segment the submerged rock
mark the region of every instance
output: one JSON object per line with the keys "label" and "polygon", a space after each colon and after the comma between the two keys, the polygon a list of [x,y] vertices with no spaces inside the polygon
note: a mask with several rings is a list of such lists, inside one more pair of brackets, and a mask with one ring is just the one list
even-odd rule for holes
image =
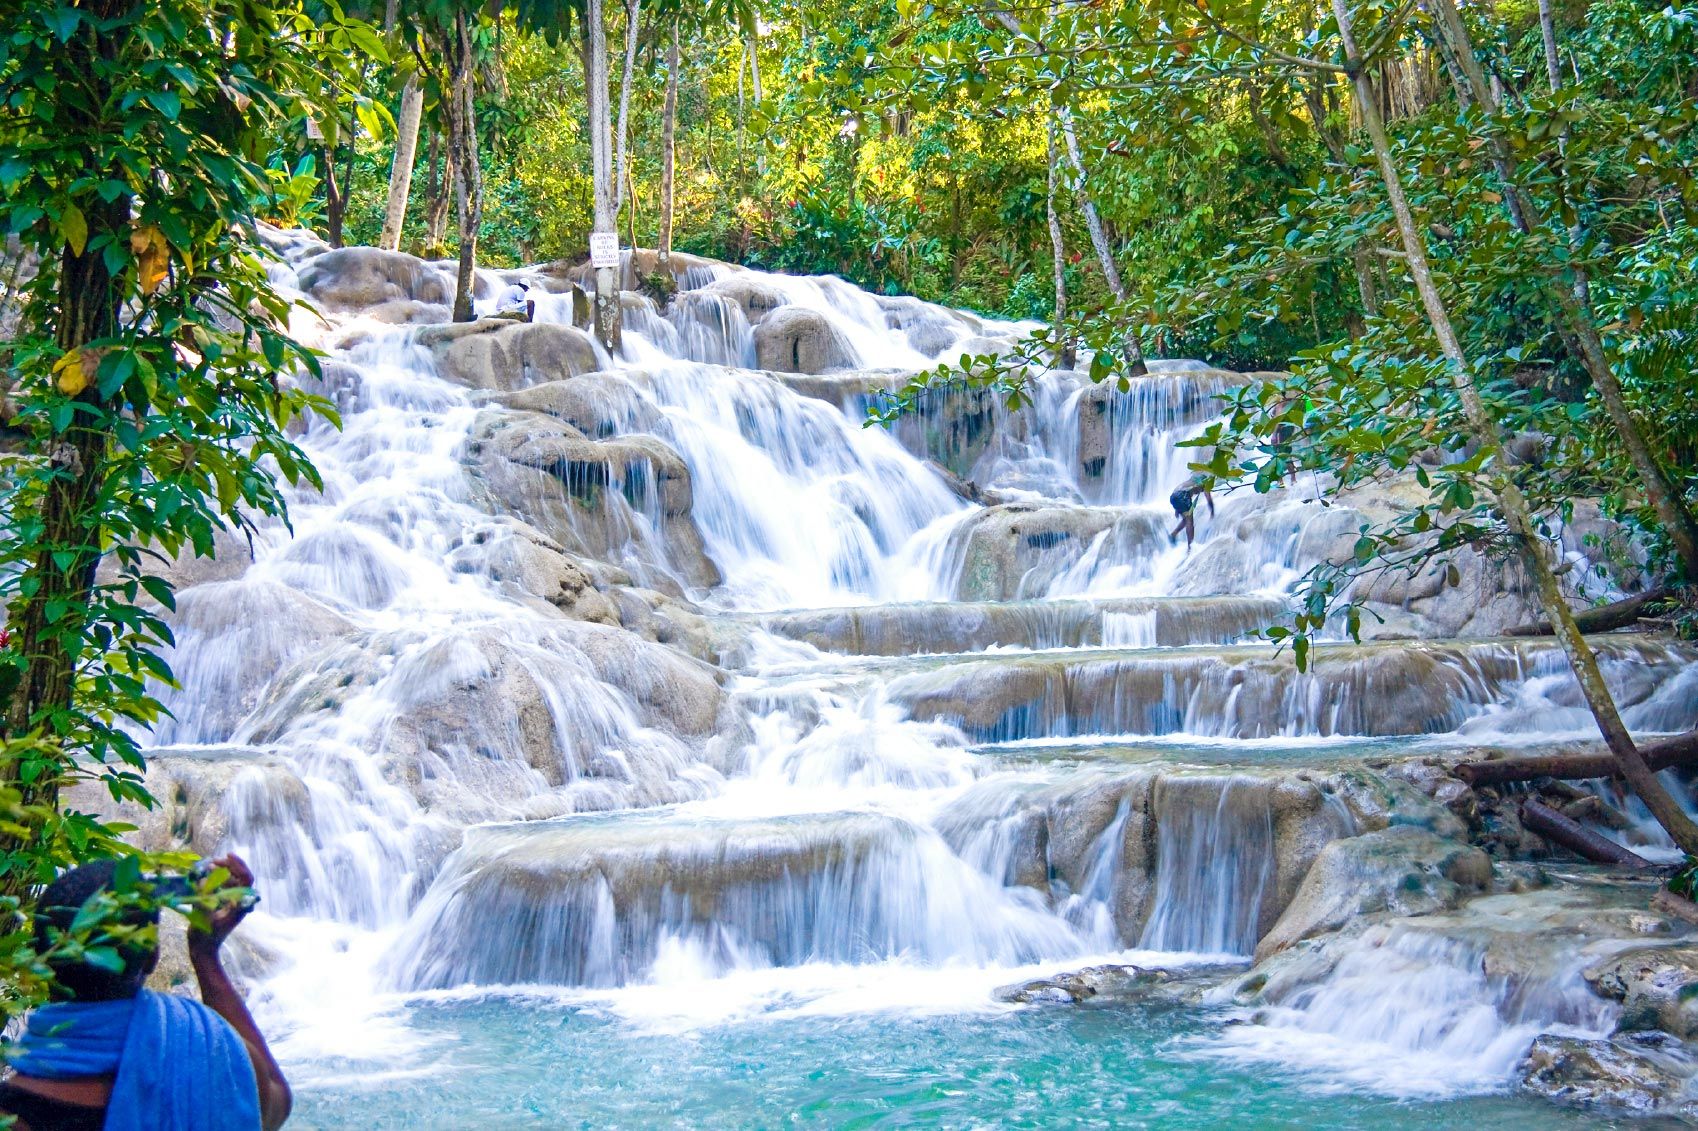
{"label": "submerged rock", "polygon": [[1019,1004],[1076,1004],[1097,997],[1124,999],[1140,988],[1167,981],[1169,977],[1168,971],[1127,965],[1101,965],[995,988],[992,996],[996,1001]]}

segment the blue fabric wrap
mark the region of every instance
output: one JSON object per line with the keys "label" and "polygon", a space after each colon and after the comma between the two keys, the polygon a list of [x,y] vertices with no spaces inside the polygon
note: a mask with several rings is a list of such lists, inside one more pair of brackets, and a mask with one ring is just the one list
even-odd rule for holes
{"label": "blue fabric wrap", "polygon": [[198,1002],[180,996],[142,991],[135,999],[90,1003],[56,1003],[40,1007],[29,1017],[25,1033],[6,1050],[6,1059],[17,1072],[40,1079],[58,1079],[114,1075],[104,1128],[108,1131],[257,1131],[261,1126],[255,1073],[244,1041],[222,1017]]}

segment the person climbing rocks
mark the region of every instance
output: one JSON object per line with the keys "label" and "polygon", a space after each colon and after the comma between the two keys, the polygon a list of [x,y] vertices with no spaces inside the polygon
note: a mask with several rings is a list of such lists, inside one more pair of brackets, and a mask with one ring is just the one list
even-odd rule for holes
{"label": "person climbing rocks", "polygon": [[1170,495],[1170,503],[1179,521],[1169,535],[1170,544],[1175,542],[1180,531],[1184,530],[1188,552],[1194,543],[1194,513],[1196,496],[1201,493],[1208,503],[1211,519],[1216,514],[1211,490],[1212,477],[1198,473],[1193,475]]}
{"label": "person climbing rocks", "polygon": [[[0,1114],[12,1116],[19,1131],[274,1131],[287,1120],[293,1102],[289,1086],[219,958],[221,946],[252,906],[252,899],[223,903],[211,913],[207,929],[190,929],[187,950],[202,1000],[148,991],[143,985],[157,963],[157,907],[113,906],[109,920],[122,943],[104,949],[103,961],[91,961],[62,945],[92,900],[114,890],[115,862],[107,859],[65,871],[42,892],[35,917],[36,946],[54,975],[53,999],[29,1013],[23,1033],[0,1049],[11,1073],[0,1081]],[[229,874],[224,888],[251,888],[253,876],[240,857],[228,856],[213,862]]]}
{"label": "person climbing rocks", "polygon": [[528,288],[518,283],[510,283],[499,293],[496,304],[496,316],[518,321],[530,322],[534,320],[535,303],[529,296]]}

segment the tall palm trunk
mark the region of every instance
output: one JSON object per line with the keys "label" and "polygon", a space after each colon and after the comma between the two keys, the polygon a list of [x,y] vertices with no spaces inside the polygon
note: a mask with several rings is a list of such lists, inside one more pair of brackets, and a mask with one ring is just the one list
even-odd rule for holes
{"label": "tall palm trunk", "polygon": [[[1623,723],[1590,646],[1578,628],[1548,557],[1548,547],[1517,484],[1505,468],[1497,472],[1494,489],[1501,513],[1535,582],[1547,617],[1571,665],[1583,695],[1624,778],[1679,847],[1689,854],[1698,854],[1698,828],[1647,765]],[[1473,438],[1484,447],[1501,447],[1502,436],[1479,395],[1472,371],[1428,265],[1424,241],[1405,194],[1379,108],[1378,95],[1355,40],[1346,0],[1331,0],[1345,50],[1346,64],[1373,147],[1401,238],[1407,264],[1430,325],[1441,347]]]}
{"label": "tall palm trunk", "polygon": [[[627,147],[629,112],[637,48],[641,0],[627,0],[626,8],[627,20],[619,103],[615,132],[615,144],[613,167],[615,184],[613,210],[616,217],[625,203],[625,184],[631,185],[630,194],[634,199],[634,179],[627,163]],[[631,241],[635,245],[634,234]]]}

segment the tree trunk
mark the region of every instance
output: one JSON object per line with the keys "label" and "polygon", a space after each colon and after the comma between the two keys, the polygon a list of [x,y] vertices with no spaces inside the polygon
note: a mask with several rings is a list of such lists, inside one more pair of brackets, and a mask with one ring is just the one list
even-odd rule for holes
{"label": "tree trunk", "polygon": [[1639,870],[1652,868],[1651,863],[1631,850],[1584,826],[1536,799],[1529,799],[1522,804],[1520,811],[1523,825],[1554,843],[1566,848],[1585,859],[1596,863]]}
{"label": "tree trunk", "polygon": [[[1519,544],[1520,555],[1537,584],[1539,595],[1588,705],[1625,779],[1683,852],[1698,854],[1698,826],[1675,801],[1645,762],[1626,729],[1588,643],[1576,625],[1548,559],[1547,548],[1517,484],[1502,471],[1493,486],[1506,525]],[[1352,31],[1346,0],[1332,0],[1353,87],[1371,140],[1404,248],[1407,266],[1448,366],[1471,432],[1482,447],[1500,447],[1501,436],[1478,393],[1470,367],[1426,260],[1424,239],[1411,211],[1378,107],[1376,90],[1365,68]]]}
{"label": "tree trunk", "polygon": [[423,90],[416,76],[411,76],[402,91],[384,224],[379,242],[381,249],[398,250],[403,229],[416,156],[418,136],[423,108]]}
{"label": "tree trunk", "polygon": [[449,149],[456,173],[456,191],[459,219],[458,269],[452,319],[458,322],[470,321],[474,318],[473,296],[477,234],[481,219],[483,189],[479,162],[473,93],[475,68],[470,23],[464,10],[457,10],[455,21],[455,43],[452,49],[453,69],[449,122]]}
{"label": "tree trunk", "polygon": [[[1565,335],[1597,390],[1607,414],[1620,437],[1647,498],[1681,562],[1687,580],[1698,584],[1698,522],[1675,484],[1654,454],[1629,406],[1604,347],[1590,299],[1588,278],[1583,268],[1572,267],[1572,286],[1554,279],[1549,287],[1569,332]],[[1441,37],[1448,39],[1471,96],[1491,114],[1499,111],[1498,95],[1485,74],[1453,0],[1423,0]],[[1529,234],[1541,219],[1520,185],[1516,156],[1502,136],[1493,135],[1494,166],[1503,185],[1504,204],[1516,226]],[[1542,29],[1550,38],[1545,49],[1554,89],[1560,89],[1560,73],[1555,62],[1554,26],[1542,15]],[[1572,250],[1579,243],[1580,231],[1574,227],[1567,231]]]}
{"label": "tree trunk", "polygon": [[1548,78],[1552,92],[1560,91],[1562,85],[1560,60],[1554,26],[1553,8],[1551,0],[1539,0],[1539,16]]}
{"label": "tree trunk", "polygon": [[1065,273],[1065,241],[1057,205],[1057,196],[1059,176],[1059,157],[1056,126],[1053,118],[1047,128],[1047,195],[1046,202],[1047,222],[1052,254],[1052,271],[1054,291],[1054,311],[1052,324],[1060,343],[1058,360],[1061,368],[1070,369],[1074,367],[1076,359],[1071,337],[1066,328],[1067,300]]}
{"label": "tree trunk", "polygon": [[[594,211],[593,232],[616,234],[616,190],[612,156],[607,45],[602,0],[586,0],[586,34],[585,51],[587,88],[586,97],[590,128]],[[611,354],[619,348],[621,323],[619,267],[594,268],[595,291],[594,327],[596,337]]]}
{"label": "tree trunk", "polygon": [[327,242],[330,247],[339,249],[344,246],[343,237],[344,219],[347,201],[345,192],[338,182],[335,160],[336,146],[327,139],[322,148],[326,202],[325,218]]}
{"label": "tree trunk", "polygon": [[427,156],[428,186],[429,197],[427,206],[425,239],[423,251],[426,258],[441,258],[445,253],[443,239],[453,176],[451,163],[444,164],[442,133],[432,130]]}
{"label": "tree trunk", "polygon": [[667,55],[667,74],[663,106],[662,139],[662,162],[660,216],[657,240],[658,249],[657,266],[661,274],[672,277],[671,254],[673,236],[676,145],[676,117],[680,62],[680,35],[678,21],[674,18]]}
{"label": "tree trunk", "polygon": [[[53,476],[40,501],[39,551],[17,582],[17,597],[8,611],[13,647],[26,663],[6,704],[0,724],[6,737],[20,737],[40,728],[49,737],[62,734],[73,701],[77,667],[88,645],[83,633],[103,540],[94,511],[105,480],[109,447],[108,432],[82,424],[80,413],[47,456]],[[88,229],[85,253],[77,256],[67,245],[61,253],[57,300],[56,347],[64,354],[115,334],[119,326],[119,289],[108,269],[104,249],[109,242],[122,246],[130,224],[128,200],[84,208]],[[31,781],[13,780],[24,806],[57,806],[57,779],[50,777]],[[6,868],[0,881],[0,895],[20,895],[34,878]],[[110,410],[92,379],[77,400]],[[0,854],[8,855],[24,847],[13,832],[0,832]],[[3,767],[8,776],[17,774],[16,762]]]}
{"label": "tree trunk", "polygon": [[[1074,176],[1074,190],[1095,251],[1109,288],[1124,311],[1128,302],[1128,295],[1113,256],[1107,233],[1088,188],[1086,167],[1083,161],[1070,109],[1060,105],[1057,110],[1062,135]],[[1128,324],[1125,330],[1125,342],[1131,375],[1140,376],[1148,372],[1139,333],[1135,325]]]}
{"label": "tree trunk", "polygon": [[[627,19],[625,47],[616,130],[616,148],[613,166],[615,174],[614,212],[616,217],[624,203],[623,182],[630,181],[633,185],[631,193],[634,198],[634,181],[627,166],[627,139],[629,108],[638,40],[639,19],[641,0],[626,0]],[[636,243],[633,223],[632,246]]]}
{"label": "tree trunk", "polygon": [[[750,73],[750,92],[754,106],[759,109],[763,101],[763,91],[758,52],[758,35],[754,27],[745,32],[745,44]],[[764,178],[766,169],[764,145],[757,150],[755,165],[757,178]]]}
{"label": "tree trunk", "polygon": [[[1574,619],[1582,631],[1588,633],[1605,632],[1634,625],[1649,605],[1668,598],[1669,590],[1660,587],[1599,607],[1576,613]],[[1503,631],[1506,636],[1540,636],[1553,634],[1553,628],[1548,621],[1514,626]]]}

